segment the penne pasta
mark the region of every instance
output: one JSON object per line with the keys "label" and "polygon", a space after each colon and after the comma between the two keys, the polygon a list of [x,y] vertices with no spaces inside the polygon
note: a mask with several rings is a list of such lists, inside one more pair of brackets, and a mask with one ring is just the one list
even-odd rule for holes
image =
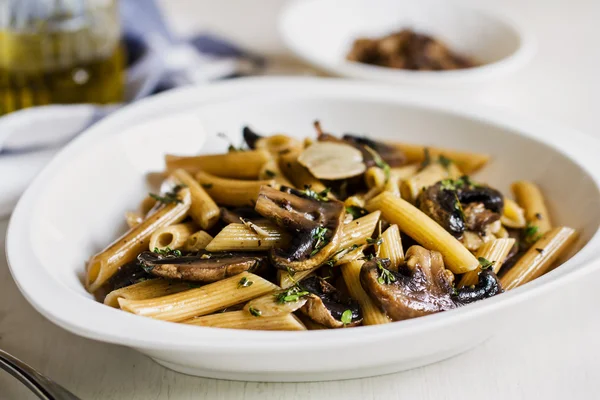
{"label": "penne pasta", "polygon": [[262,138],[257,140],[256,145],[256,149],[264,149],[268,151],[274,156],[284,153],[289,151],[302,149],[303,144],[296,139],[286,135],[278,134],[267,137]]}
{"label": "penne pasta", "polygon": [[[206,315],[265,294],[279,289],[279,287],[252,273],[244,272],[237,275],[184,292],[147,300],[130,300],[122,298],[118,300],[121,309],[135,314],[172,322],[181,322],[193,317]],[[246,286],[239,286],[240,280],[245,279],[253,284]]]}
{"label": "penne pasta", "polygon": [[277,159],[272,159],[265,163],[259,173],[258,180],[267,180],[271,179],[275,180],[276,184],[281,186],[294,187],[294,186],[285,176],[279,167]]}
{"label": "penne pasta", "polygon": [[127,224],[130,229],[133,228],[138,225],[142,222],[144,218],[144,214],[140,212],[136,211],[127,211],[125,214],[125,219]]}
{"label": "penne pasta", "polygon": [[220,209],[202,186],[187,172],[181,169],[178,169],[173,172],[172,176],[181,184],[187,186],[190,191],[191,199],[192,202],[190,207],[189,214],[193,221],[202,229],[209,229],[214,226],[219,219],[220,215]]}
{"label": "penne pasta", "polygon": [[173,250],[182,248],[184,246],[191,235],[199,229],[194,222],[190,222],[188,223],[176,224],[160,228],[153,232],[150,238],[149,249],[151,252],[155,249],[164,250],[168,248]]}
{"label": "penne pasta", "polygon": [[524,210],[527,223],[538,228],[537,232],[542,234],[547,232],[552,228],[551,221],[545,202],[543,195],[538,186],[531,182],[527,181],[516,181],[511,187],[517,202]]}
{"label": "penne pasta", "polygon": [[359,196],[355,195],[347,198],[344,202],[345,206],[348,207],[355,207],[364,208],[365,202],[365,200]]}
{"label": "penne pasta", "polygon": [[195,173],[201,170],[212,175],[224,178],[241,179],[246,179],[250,180],[257,179],[260,171],[264,164],[272,158],[270,154],[267,150],[261,149],[256,150],[244,151],[234,151],[223,154],[186,157],[171,155],[166,155],[165,160],[167,171],[171,172],[177,169],[183,169],[191,173]]}
{"label": "penne pasta", "polygon": [[139,211],[140,209],[141,214],[145,216],[153,209],[157,202],[155,199],[150,196],[146,196],[142,201],[139,206]]}
{"label": "penne pasta", "polygon": [[463,173],[452,163],[446,167],[438,163],[432,163],[410,178],[402,181],[401,188],[402,197],[406,200],[414,203],[422,190],[444,179],[454,179],[459,178]]}
{"label": "penne pasta", "polygon": [[256,202],[261,186],[275,186],[275,180],[258,180],[252,181],[221,178],[200,170],[196,175],[197,180],[210,196],[217,204],[236,207],[251,206],[253,207]]}
{"label": "penne pasta", "polygon": [[436,158],[442,155],[451,160],[466,174],[471,174],[485,165],[489,161],[490,156],[486,154],[460,151],[426,146],[422,145],[406,144],[389,144],[403,151],[407,159],[407,163],[422,163],[425,159],[425,149],[428,149],[429,153],[432,158]]}
{"label": "penne pasta", "polygon": [[446,267],[456,274],[464,273],[476,269],[479,264],[476,258],[454,237],[420,210],[408,202],[389,193],[385,192],[366,203],[366,209],[370,211],[381,210],[383,218],[393,224],[397,224],[401,231],[407,234],[427,249],[440,252],[443,256]]}
{"label": "penne pasta", "polygon": [[135,284],[111,291],[104,299],[104,304],[115,308],[119,308],[119,304],[118,299],[121,298],[132,300],[142,300],[165,296],[191,289],[190,284],[183,282],[173,282],[162,279],[150,279]]}
{"label": "penne pasta", "polygon": [[291,237],[274,224],[270,222],[261,222],[253,223],[269,235],[263,235],[244,224],[230,224],[223,228],[207,246],[206,250],[213,252],[226,251],[265,251],[275,246],[280,247],[284,247],[288,245]]}
{"label": "penne pasta", "polygon": [[577,233],[574,229],[566,227],[556,227],[545,233],[543,237],[536,242],[517,262],[514,266],[507,271],[500,279],[501,284],[504,290],[511,290],[532,280],[542,275],[550,269],[552,265],[575,241],[577,237]]}
{"label": "penne pasta", "polygon": [[[486,260],[493,263],[493,269],[494,273],[498,273],[515,243],[515,239],[511,238],[505,239],[498,239],[482,244],[476,254],[477,258]],[[475,270],[465,273],[462,277],[457,287],[470,286],[478,283],[478,275],[481,270],[481,266]]]}
{"label": "penne pasta", "polygon": [[221,328],[238,329],[263,330],[275,330],[298,331],[307,329],[301,321],[293,314],[286,314],[268,317],[262,316],[256,317],[245,311],[232,311],[197,317],[182,322],[191,325]]}
{"label": "penne pasta", "polygon": [[365,171],[364,177],[365,183],[369,189],[376,188],[383,188],[386,183],[386,175],[382,168],[376,167],[370,167]]}
{"label": "penne pasta", "polygon": [[399,181],[404,180],[410,178],[419,172],[420,166],[419,164],[411,164],[406,166],[398,167],[394,167],[390,169],[390,174],[391,178]]}
{"label": "penne pasta", "polygon": [[501,217],[501,223],[505,226],[511,228],[524,228],[527,223],[524,210],[514,201],[508,198],[504,198],[504,206],[503,213]]}
{"label": "penne pasta", "polygon": [[200,250],[204,250],[206,247],[213,239],[211,235],[204,231],[198,231],[189,236],[184,246],[184,250],[190,252],[195,252]]}
{"label": "penne pasta", "polygon": [[307,299],[306,297],[300,297],[295,301],[281,302],[277,301],[277,295],[287,292],[285,290],[272,293],[269,293],[251,300],[244,306],[243,310],[249,314],[255,313],[259,312],[261,317],[268,317],[289,314],[294,312],[301,308],[306,303]]}
{"label": "penne pasta", "polygon": [[392,225],[381,235],[382,243],[377,246],[377,257],[386,258],[390,259],[390,270],[398,272],[398,267],[404,260],[404,253],[401,240],[400,233],[398,225]]}
{"label": "penne pasta", "polygon": [[340,267],[344,281],[348,289],[349,295],[359,303],[363,317],[363,325],[375,325],[388,323],[392,322],[387,316],[372,300],[362,287],[360,280],[360,271],[364,261],[355,261],[345,264]]}
{"label": "penne pasta", "polygon": [[186,188],[182,188],[177,195],[178,201],[160,206],[155,213],[149,216],[141,223],[127,232],[101,252],[92,257],[89,263],[86,280],[86,286],[90,292],[94,292],[116,272],[119,267],[135,259],[139,253],[147,249],[149,245],[151,235],[156,229],[180,222],[187,215],[191,202],[190,191]]}
{"label": "penne pasta", "polygon": [[316,178],[303,166],[297,161],[299,153],[298,151],[292,151],[279,157],[279,165],[280,169],[289,180],[293,183],[296,188],[303,189],[309,185],[313,191],[320,192],[326,189],[325,185],[320,180]]}

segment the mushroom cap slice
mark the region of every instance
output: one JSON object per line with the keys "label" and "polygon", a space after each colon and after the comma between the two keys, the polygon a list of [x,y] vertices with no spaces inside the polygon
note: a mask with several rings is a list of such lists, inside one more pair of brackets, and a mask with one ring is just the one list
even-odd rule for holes
{"label": "mushroom cap slice", "polygon": [[320,179],[333,180],[338,180],[352,177],[360,175],[365,172],[366,167],[363,161],[363,155],[361,151],[348,144],[330,141],[319,141],[314,143],[302,151],[298,158],[298,162],[309,170],[313,176]]}
{"label": "mushroom cap slice", "polygon": [[[311,293],[307,300],[306,304],[301,309],[302,312],[315,322],[331,328],[340,328],[345,326],[350,327],[359,325],[362,321],[362,315],[358,304],[355,300],[345,297],[333,286],[320,277],[313,276],[300,282],[301,287]],[[342,322],[342,316],[348,309],[351,313],[351,320],[347,323]]]}
{"label": "mushroom cap slice", "polygon": [[345,208],[342,202],[332,199],[321,201],[309,196],[305,192],[283,187],[280,191],[263,185],[260,191],[255,208],[258,213],[292,234],[292,240],[290,245],[287,249],[277,248],[270,249],[270,260],[275,267],[284,270],[300,271],[312,269],[322,264],[330,258],[337,249],[342,235]]}
{"label": "mushroom cap slice", "polygon": [[145,270],[153,275],[169,279],[202,282],[213,282],[238,274],[245,271],[254,271],[266,261],[266,256],[262,256],[255,254],[235,253],[226,253],[222,254],[212,253],[203,253],[202,255],[170,256],[165,256],[152,252],[147,251],[142,253],[138,257],[138,262],[143,265]]}
{"label": "mushroom cap slice", "polygon": [[465,305],[480,300],[491,297],[504,292],[498,279],[492,268],[488,268],[480,271],[478,278],[478,284],[470,287],[464,287],[458,290],[453,296],[454,301],[459,305]]}

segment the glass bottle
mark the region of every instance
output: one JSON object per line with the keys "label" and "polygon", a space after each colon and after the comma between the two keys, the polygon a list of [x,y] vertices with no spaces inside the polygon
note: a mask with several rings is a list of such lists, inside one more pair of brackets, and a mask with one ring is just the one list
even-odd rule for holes
{"label": "glass bottle", "polygon": [[32,106],[56,103],[112,103],[122,101],[124,90],[124,56],[120,41],[120,24],[117,0],[0,0],[0,116],[16,110]]}

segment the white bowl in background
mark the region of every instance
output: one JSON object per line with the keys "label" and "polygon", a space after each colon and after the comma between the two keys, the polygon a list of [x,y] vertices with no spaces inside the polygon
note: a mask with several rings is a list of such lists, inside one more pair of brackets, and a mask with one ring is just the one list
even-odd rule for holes
{"label": "white bowl in background", "polygon": [[[330,73],[341,76],[396,83],[435,87],[454,86],[490,81],[513,72],[526,64],[532,57],[535,51],[535,42],[531,33],[511,17],[459,1],[432,0],[298,0],[290,3],[281,12],[278,23],[279,31],[286,46],[303,60]],[[403,28],[409,28],[440,38],[453,50],[473,57],[483,65],[473,68],[448,71],[414,71],[389,68],[347,61],[346,56],[356,38],[363,37],[380,37]]]}
{"label": "white bowl in background", "polygon": [[[81,336],[135,348],[165,366],[184,373],[217,378],[264,381],[312,381],[363,377],[393,372],[431,363],[457,354],[480,343],[511,322],[512,316],[522,311],[523,301],[543,293],[550,295],[556,288],[597,268],[600,216],[600,172],[596,151],[599,143],[593,138],[551,125],[541,125],[512,115],[454,101],[435,100],[416,91],[401,91],[379,85],[333,79],[297,78],[250,78],[176,90],[140,101],[108,117],[74,140],[44,169],[22,197],[13,214],[7,235],[7,255],[12,275],[23,295],[39,312],[58,325]],[[123,215],[149,191],[144,174],[162,168],[164,152],[186,153],[225,150],[227,145],[213,135],[220,131],[241,139],[240,130],[245,123],[262,132],[285,132],[298,137],[313,135],[312,121],[318,117],[326,130],[338,133],[353,132],[383,139],[428,144],[491,153],[494,160],[476,177],[506,192],[514,179],[529,179],[541,184],[556,224],[566,224],[580,230],[579,252],[562,265],[540,278],[515,290],[459,309],[402,322],[349,329],[297,332],[244,331],[182,325],[133,315],[96,302],[82,285],[86,260],[124,231]]]}

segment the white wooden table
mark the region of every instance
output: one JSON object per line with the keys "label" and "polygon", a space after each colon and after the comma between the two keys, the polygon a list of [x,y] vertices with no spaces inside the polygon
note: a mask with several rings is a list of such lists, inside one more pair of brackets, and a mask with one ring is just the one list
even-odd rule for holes
{"label": "white wooden table", "polygon": [[[322,383],[278,384],[231,382],[191,377],[171,372],[132,350],[83,339],[58,328],[36,313],[19,293],[9,274],[5,260],[4,249],[0,247],[0,347],[16,355],[67,387],[83,399],[122,399],[135,400],[158,399],[404,399],[600,399],[600,326],[598,274],[527,304],[527,316],[513,321],[494,337],[474,350],[444,362],[402,373],[368,379]],[[508,108],[575,127],[597,135],[600,122],[599,80],[600,50],[597,41],[600,36],[600,2],[592,0],[567,1],[555,0],[505,0],[496,4],[519,14],[530,23],[540,42],[537,57],[529,67],[501,84],[457,95],[477,102]],[[275,19],[281,0],[248,1],[244,0],[162,0],[169,17],[182,33],[204,28],[231,38],[255,50],[283,59],[285,52],[276,34]],[[0,371],[0,399],[29,399],[34,398],[12,378]],[[0,221],[0,243],[4,242],[7,221]]]}

